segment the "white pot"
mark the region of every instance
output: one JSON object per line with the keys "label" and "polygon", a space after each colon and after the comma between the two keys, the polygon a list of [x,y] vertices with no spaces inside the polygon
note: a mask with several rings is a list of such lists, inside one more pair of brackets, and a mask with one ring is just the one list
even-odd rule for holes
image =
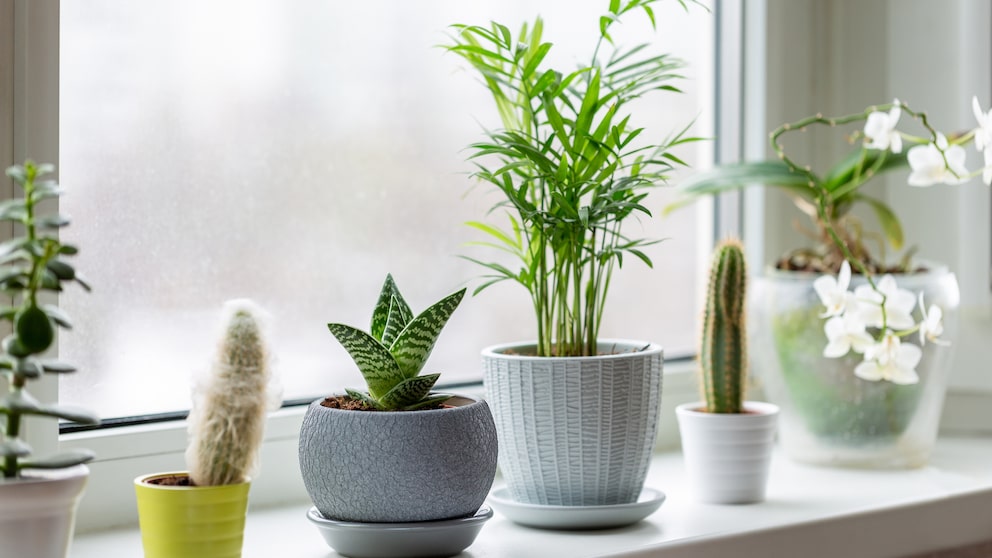
{"label": "white pot", "polygon": [[703,503],[732,504],[756,503],[764,500],[772,448],[774,440],[779,407],[768,402],[744,402],[745,414],[719,414],[700,411],[706,404],[698,402],[679,405],[676,410],[682,441],[682,448],[691,491],[695,499]]}
{"label": "white pot", "polygon": [[498,434],[500,469],[512,499],[521,503],[563,506],[613,505],[636,502],[641,492],[650,462],[658,422],[662,383],[662,347],[647,342],[623,340],[599,340],[599,357],[533,357],[534,345],[514,344],[491,347],[483,351],[485,395],[492,409]]}
{"label": "white pot", "polygon": [[66,558],[72,537],[76,510],[89,474],[88,468],[82,464],[67,469],[48,471],[33,471],[27,476],[17,479],[0,479],[0,547],[4,556],[32,558]]}

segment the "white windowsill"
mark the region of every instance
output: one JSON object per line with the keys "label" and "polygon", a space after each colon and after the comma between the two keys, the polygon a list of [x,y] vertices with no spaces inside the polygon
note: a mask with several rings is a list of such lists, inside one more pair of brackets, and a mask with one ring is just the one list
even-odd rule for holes
{"label": "white windowsill", "polygon": [[[672,452],[655,455],[646,485],[665,491],[669,497],[660,510],[641,523],[622,529],[579,532],[544,531],[517,526],[498,513],[483,529],[478,539],[463,556],[478,558],[511,558],[620,556],[629,557],[749,556],[860,557],[912,556],[941,549],[976,544],[992,538],[992,438],[943,437],[928,467],[907,471],[869,471],[813,467],[797,464],[777,453],[773,460],[767,502],[748,506],[696,505],[688,496],[681,453]],[[309,502],[249,511],[244,548],[244,558],[291,556],[295,558],[326,558],[336,556],[305,517]],[[72,558],[140,555],[140,535],[136,527],[76,535]]]}

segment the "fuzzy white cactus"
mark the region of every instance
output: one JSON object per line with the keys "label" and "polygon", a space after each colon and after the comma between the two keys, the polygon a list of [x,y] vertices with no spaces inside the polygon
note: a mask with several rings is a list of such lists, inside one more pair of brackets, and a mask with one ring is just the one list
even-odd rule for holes
{"label": "fuzzy white cactus", "polygon": [[216,359],[208,376],[194,390],[194,403],[188,419],[190,442],[185,456],[193,485],[204,486],[234,484],[246,481],[254,470],[263,434],[266,412],[274,401],[268,350],[264,338],[262,324],[265,314],[262,309],[248,299],[231,300],[224,305],[227,315],[225,328]]}

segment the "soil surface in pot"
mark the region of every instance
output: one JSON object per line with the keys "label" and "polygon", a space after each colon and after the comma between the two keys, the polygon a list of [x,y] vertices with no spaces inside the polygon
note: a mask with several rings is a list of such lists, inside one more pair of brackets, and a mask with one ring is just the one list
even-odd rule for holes
{"label": "soil surface in pot", "polygon": [[188,475],[170,475],[172,476],[167,476],[150,479],[146,481],[149,484],[161,486],[196,486]]}
{"label": "soil surface in pot", "polygon": [[[326,398],[321,402],[321,406],[345,410],[353,410],[379,412],[401,412],[407,410],[403,409],[395,411],[380,411],[368,405],[364,402],[347,396],[331,396]],[[424,407],[415,410],[428,410],[446,408],[451,408],[454,406],[441,403],[434,406]]]}
{"label": "soil surface in pot", "polygon": [[[777,261],[774,267],[779,270],[835,274],[839,272],[843,260],[833,257],[833,254],[825,256],[813,250],[805,249],[800,249],[784,256]],[[886,265],[874,260],[863,260],[862,262],[872,274],[909,274],[924,273],[930,270],[924,266],[909,267],[908,262],[900,262],[896,264]],[[860,271],[856,266],[852,266],[852,273],[860,275]]]}

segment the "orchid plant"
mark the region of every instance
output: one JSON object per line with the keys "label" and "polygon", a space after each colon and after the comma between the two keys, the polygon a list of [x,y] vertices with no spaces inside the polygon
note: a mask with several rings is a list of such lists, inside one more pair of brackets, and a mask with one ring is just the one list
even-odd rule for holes
{"label": "orchid plant", "polygon": [[[899,266],[889,267],[873,257],[863,241],[866,236],[860,222],[849,213],[852,207],[860,202],[874,210],[888,243],[897,250],[902,248],[903,232],[896,214],[882,201],[859,191],[869,180],[887,170],[909,166],[908,186],[919,187],[961,184],[980,174],[985,185],[992,185],[992,110],[984,111],[976,97],[971,101],[978,126],[967,132],[947,136],[930,125],[927,116],[897,99],[888,104],[868,107],[865,111],[839,117],[829,117],[818,114],[781,126],[771,134],[771,144],[779,160],[723,165],[709,172],[691,177],[680,186],[685,201],[703,195],[717,194],[755,184],[772,185],[784,189],[817,226],[819,246],[788,255],[777,264],[779,268],[829,272],[815,281],[814,289],[824,305],[824,328],[828,341],[822,355],[837,359],[853,351],[865,357],[853,372],[861,379],[911,385],[919,380],[915,370],[927,341],[943,345],[942,311],[937,305],[926,306],[922,297],[900,288],[890,271],[908,271],[908,256]],[[864,121],[863,128],[850,136],[851,143],[860,143],[852,153],[822,176],[806,165],[797,164],[786,153],[780,140],[787,132],[807,130],[811,125],[842,126]],[[984,166],[974,171],[967,170],[965,145],[972,141],[983,157]],[[913,136],[897,128],[906,114],[926,130],[923,136]],[[852,270],[862,274],[868,283],[849,291]],[[919,346],[902,341],[915,333],[919,338]],[[914,320],[912,313],[918,306],[920,321]]]}

